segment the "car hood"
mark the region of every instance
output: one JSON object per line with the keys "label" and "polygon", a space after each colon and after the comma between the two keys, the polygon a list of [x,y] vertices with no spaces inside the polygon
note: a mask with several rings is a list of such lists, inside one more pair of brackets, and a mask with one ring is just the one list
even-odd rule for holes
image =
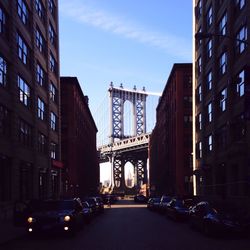
{"label": "car hood", "polygon": [[57,211],[59,210],[45,211],[40,211],[34,212],[33,211],[32,216],[37,217],[42,217],[46,216],[51,217],[61,217],[67,215],[72,215],[74,210],[72,210],[66,209],[68,210],[63,210]]}

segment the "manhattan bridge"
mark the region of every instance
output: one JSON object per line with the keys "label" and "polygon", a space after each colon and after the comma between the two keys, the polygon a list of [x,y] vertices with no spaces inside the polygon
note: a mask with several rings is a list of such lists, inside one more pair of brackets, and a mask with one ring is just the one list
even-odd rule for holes
{"label": "manhattan bridge", "polygon": [[[100,165],[104,163],[110,163],[111,170],[109,187],[113,192],[129,194],[135,194],[143,185],[148,183],[148,148],[150,135],[155,125],[156,117],[156,110],[161,93],[147,92],[144,86],[140,91],[135,86],[131,89],[125,89],[121,83],[119,87],[115,87],[113,83],[111,82],[107,92],[107,97],[105,97],[100,106],[96,112],[97,116],[96,123],[99,131],[98,132],[97,140]],[[129,172],[129,179],[130,183],[126,183],[125,176],[127,163],[132,167],[132,172]]]}

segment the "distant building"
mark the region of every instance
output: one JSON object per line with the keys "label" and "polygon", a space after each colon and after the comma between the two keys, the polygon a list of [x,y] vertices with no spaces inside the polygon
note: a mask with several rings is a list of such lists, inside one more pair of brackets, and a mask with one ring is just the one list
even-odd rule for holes
{"label": "distant building", "polygon": [[249,134],[250,128],[250,52],[249,48],[250,14],[250,1],[219,1],[215,0],[205,1],[197,0],[192,2],[195,10],[194,15],[194,34],[199,33],[196,37],[194,55],[194,94],[193,99],[195,103],[195,150],[194,155],[195,189],[196,194],[211,199],[250,203],[250,138]]}
{"label": "distant building", "polygon": [[94,121],[88,105],[88,97],[83,94],[79,83],[76,77],[61,77],[61,89],[62,131],[62,158],[64,165],[63,180],[63,193],[67,196],[82,196],[97,193],[99,186],[99,166],[97,154],[96,141],[97,128]]}
{"label": "distant building", "polygon": [[60,92],[59,69],[58,14],[58,0],[41,1],[3,0],[0,3],[0,207],[13,204],[17,200],[22,201],[55,197],[60,196],[60,180],[62,165],[60,147],[61,143],[60,134]]}
{"label": "distant building", "polygon": [[192,130],[192,63],[181,63],[179,64],[174,64],[156,111],[156,125],[151,136],[149,146],[150,181],[151,193],[155,193],[159,195],[163,194],[176,195],[192,195],[193,191],[192,186]]}

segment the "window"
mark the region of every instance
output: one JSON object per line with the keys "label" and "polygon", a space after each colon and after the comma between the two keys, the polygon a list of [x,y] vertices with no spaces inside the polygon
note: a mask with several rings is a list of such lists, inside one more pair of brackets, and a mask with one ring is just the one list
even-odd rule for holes
{"label": "window", "polygon": [[4,12],[2,8],[0,6],[0,34],[1,34],[5,33],[6,23],[6,17]]}
{"label": "window", "polygon": [[[197,40],[197,44],[199,47],[202,43],[202,39],[197,39],[196,42]],[[202,32],[202,28],[200,26],[197,32],[200,33]]]}
{"label": "window", "polygon": [[30,106],[30,88],[26,82],[19,76],[18,77],[19,96],[19,100],[26,106]]}
{"label": "window", "polygon": [[237,41],[236,42],[236,52],[240,54],[241,53],[245,51],[246,47],[246,43],[244,41],[248,40],[247,39],[247,29],[246,25],[244,26],[242,26],[238,32],[236,36]]}
{"label": "window", "polygon": [[238,9],[242,9],[245,5],[245,0],[235,0],[235,3]]}
{"label": "window", "polygon": [[36,29],[36,45],[40,52],[43,53],[45,48],[45,41],[41,33],[37,27]]}
{"label": "window", "polygon": [[242,70],[237,76],[236,88],[238,96],[240,96],[240,97],[244,95],[245,91],[245,70]]}
{"label": "window", "polygon": [[49,86],[49,91],[50,99],[54,102],[58,101],[56,100],[57,98],[57,91],[55,85],[51,82]]}
{"label": "window", "polygon": [[213,140],[212,135],[209,135],[208,138],[208,151],[212,151],[213,147]]}
{"label": "window", "polygon": [[212,103],[210,102],[207,106],[208,120],[208,122],[212,122]]}
{"label": "window", "polygon": [[183,102],[184,100],[184,107],[190,108],[189,107],[191,108],[192,106],[192,96],[184,96],[183,100],[184,98]]}
{"label": "window", "polygon": [[226,88],[224,89],[220,92],[220,109],[222,112],[226,110],[226,104],[227,94],[227,90]]}
{"label": "window", "polygon": [[197,2],[196,11],[196,17],[199,18],[202,14],[202,0],[200,0]]}
{"label": "window", "polygon": [[227,128],[225,124],[224,126],[223,126],[216,131],[216,144],[218,149],[225,149],[227,144]]}
{"label": "window", "polygon": [[56,71],[56,64],[55,59],[52,54],[53,53],[50,53],[49,62],[50,60],[49,66],[51,71],[55,73]]}
{"label": "window", "polygon": [[207,90],[211,90],[212,88],[212,71],[209,71],[206,77],[206,80]]}
{"label": "window", "polygon": [[18,15],[23,23],[26,25],[28,24],[28,9],[26,3],[22,0],[18,0],[17,7]]}
{"label": "window", "polygon": [[185,79],[183,79],[184,83],[184,87],[187,88],[192,88],[192,75],[188,74],[185,74],[183,78]]}
{"label": "window", "polygon": [[57,127],[57,119],[56,115],[52,112],[51,113],[50,122],[50,126],[53,131],[56,131]]}
{"label": "window", "polygon": [[219,59],[219,66],[220,74],[222,75],[226,73],[227,65],[227,55],[225,51],[224,54],[223,52]]}
{"label": "window", "polygon": [[231,130],[232,132],[234,142],[235,141],[240,141],[245,137],[246,133],[246,129],[245,125],[246,126],[244,114],[241,114],[241,115],[234,117],[233,122],[231,126],[232,126],[232,130]]}
{"label": "window", "polygon": [[52,25],[51,24],[50,22],[49,27],[49,32],[48,30],[49,34],[49,39],[52,45],[53,44],[55,47],[56,43],[56,39],[55,41],[56,37],[55,32]]}
{"label": "window", "polygon": [[192,115],[184,115],[184,127],[188,127],[192,126]]}
{"label": "window", "polygon": [[221,19],[219,25],[219,31],[220,35],[226,35],[226,31],[227,19],[227,13],[224,13],[224,14]]}
{"label": "window", "polygon": [[197,66],[198,76],[201,72],[202,68],[201,69],[202,65],[202,61],[200,56],[197,61]]}
{"label": "window", "polygon": [[202,157],[202,142],[198,142],[196,145],[197,152],[196,157],[199,159],[203,158]]}
{"label": "window", "polygon": [[213,22],[212,18],[213,12],[212,6],[210,6],[207,12],[206,21],[207,19],[207,25],[209,28],[212,24],[212,20]]}
{"label": "window", "polygon": [[0,157],[0,174],[1,178],[0,185],[0,201],[1,203],[5,201],[11,201],[12,195],[11,195],[12,177],[12,166],[10,158],[6,157]]}
{"label": "window", "polygon": [[17,34],[17,41],[18,55],[19,59],[25,64],[27,64],[27,62],[28,50],[27,45],[19,34]]}
{"label": "window", "polygon": [[211,58],[212,56],[212,39],[209,39],[208,43],[207,44],[207,58]]}
{"label": "window", "polygon": [[56,144],[52,142],[51,143],[50,147],[51,145],[51,157],[52,159],[56,159],[57,157],[57,144]]}
{"label": "window", "polygon": [[6,136],[10,135],[10,125],[11,127],[10,113],[8,109],[2,105],[0,105],[0,136]]}
{"label": "window", "polygon": [[42,20],[43,22],[45,18],[45,9],[41,1],[42,0],[36,0],[35,3],[35,9],[38,15]]}
{"label": "window", "polygon": [[45,135],[41,134],[43,133],[38,133],[38,151],[41,153],[46,153],[47,147],[47,141]]}
{"label": "window", "polygon": [[54,18],[55,16],[55,5],[53,0],[48,0],[48,6],[51,13]]}
{"label": "window", "polygon": [[198,124],[198,129],[201,130],[202,128],[202,115],[200,112],[198,115],[198,120],[197,118]]}
{"label": "window", "polygon": [[18,136],[19,142],[26,146],[30,147],[31,145],[32,147],[32,129],[30,125],[23,120],[21,119],[19,119],[19,132]]}
{"label": "window", "polygon": [[198,102],[201,102],[202,100],[202,87],[200,84],[197,89],[197,98]]}
{"label": "window", "polygon": [[39,63],[37,63],[36,72],[36,80],[39,85],[43,86],[45,83],[45,75],[44,71]]}
{"label": "window", "polygon": [[7,70],[7,64],[3,57],[0,54],[0,86],[6,86],[6,82]]}
{"label": "window", "polygon": [[45,118],[45,105],[43,101],[38,97],[37,101],[37,105],[38,111],[37,115],[39,119],[44,120]]}
{"label": "window", "polygon": [[20,178],[19,183],[20,181],[19,191],[20,195],[19,199],[23,201],[26,200],[32,200],[30,199],[34,198],[33,193],[33,179],[34,181],[33,174],[33,168],[34,168],[31,163],[25,162],[21,162],[20,165],[19,170],[20,168],[20,172],[19,174]]}

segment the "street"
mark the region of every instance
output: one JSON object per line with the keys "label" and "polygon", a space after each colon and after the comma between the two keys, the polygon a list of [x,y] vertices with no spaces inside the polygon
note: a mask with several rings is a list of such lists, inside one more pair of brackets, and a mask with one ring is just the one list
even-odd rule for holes
{"label": "street", "polygon": [[179,249],[206,250],[229,250],[233,249],[242,250],[247,250],[250,246],[250,239],[234,239],[230,238],[222,239],[211,238],[204,236],[199,232],[194,231],[190,229],[187,223],[178,223],[170,220],[164,216],[148,210],[145,205],[135,203],[131,200],[120,200],[110,208],[106,208],[104,213],[94,218],[92,222],[84,227],[74,238],[69,238],[61,236],[39,237],[30,237],[27,235],[24,237],[7,243],[0,249],[7,250],[29,250],[27,249],[38,250],[50,249],[57,250],[81,250],[85,249],[90,250],[136,250],[140,249],[147,250]]}

